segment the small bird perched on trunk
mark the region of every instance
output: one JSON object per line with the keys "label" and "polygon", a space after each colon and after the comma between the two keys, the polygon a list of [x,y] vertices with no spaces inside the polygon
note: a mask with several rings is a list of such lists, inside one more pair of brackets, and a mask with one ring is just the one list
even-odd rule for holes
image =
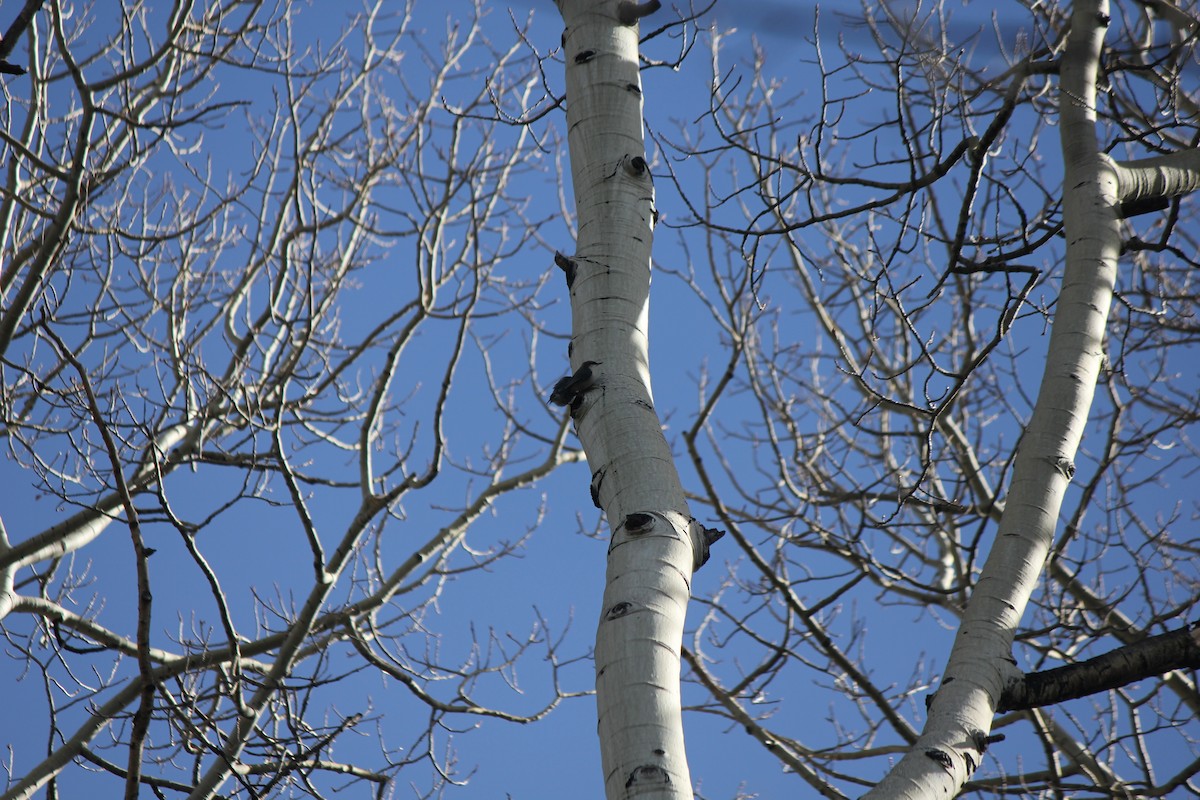
{"label": "small bird perched on trunk", "polygon": [[552,404],[563,406],[570,406],[574,411],[582,399],[582,395],[594,385],[595,376],[592,368],[602,362],[590,361],[585,361],[573,375],[564,377],[556,382],[549,399]]}

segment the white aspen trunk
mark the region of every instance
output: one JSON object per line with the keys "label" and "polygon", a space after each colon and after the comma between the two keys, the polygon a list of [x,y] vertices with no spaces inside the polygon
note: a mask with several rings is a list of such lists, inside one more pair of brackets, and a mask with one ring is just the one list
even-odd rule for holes
{"label": "white aspen trunk", "polygon": [[578,225],[570,291],[573,317],[572,371],[587,361],[597,362],[595,386],[584,394],[573,416],[593,474],[592,487],[613,531],[595,653],[599,737],[607,798],[691,798],[693,794],[684,749],[680,702],[680,651],[694,558],[685,496],[652,401],[648,354],[648,318],[654,191],[644,151],[637,23],[621,24],[619,0],[557,0],[564,22],[568,133]]}
{"label": "white aspen trunk", "polygon": [[1060,127],[1064,166],[1064,225],[1066,237],[1066,263],[1037,402],[1016,454],[1011,484],[997,535],[962,619],[940,686],[933,699],[925,729],[913,748],[866,797],[873,798],[944,798],[956,796],[981,760],[997,702],[1007,682],[1020,676],[1010,651],[1015,632],[1045,564],[1088,415],[1103,358],[1103,340],[1115,283],[1121,242],[1116,165],[1100,152],[1096,129],[1095,84],[1108,17],[1108,0],[1080,0],[1074,6],[1069,37],[1060,65]]}

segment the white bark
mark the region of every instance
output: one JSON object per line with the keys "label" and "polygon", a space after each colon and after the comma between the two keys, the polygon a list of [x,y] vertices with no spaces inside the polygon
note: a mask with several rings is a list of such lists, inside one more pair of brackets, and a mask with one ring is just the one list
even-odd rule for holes
{"label": "white bark", "polygon": [[981,737],[989,732],[997,701],[1006,683],[1019,674],[1010,654],[1014,634],[1041,573],[1052,542],[1063,497],[1069,485],[1103,357],[1103,338],[1115,285],[1121,241],[1118,213],[1119,192],[1114,164],[1100,152],[1096,130],[1095,84],[1109,7],[1105,0],[1091,0],[1075,3],[1069,39],[1061,60],[1060,126],[1064,163],[1064,223],[1067,240],[1066,264],[1037,402],[1016,454],[1011,485],[996,538],[964,615],[923,733],[911,750],[870,794],[871,798],[942,798],[956,796],[982,758]]}
{"label": "white bark", "polygon": [[[607,797],[693,797],[684,750],[680,708],[680,648],[693,564],[687,503],[652,401],[648,356],[648,315],[654,194],[643,143],[637,25],[620,25],[617,0],[559,0],[564,23],[569,142],[578,220],[578,237],[571,294],[573,321],[572,371],[586,361],[599,362],[597,383],[574,414],[601,503],[613,530],[596,650],[598,722]],[[642,527],[622,523],[634,513],[648,514]]]}
{"label": "white bark", "polygon": [[1160,156],[1128,162],[1121,162],[1114,165],[1121,190],[1121,202],[1132,202],[1170,198],[1186,194],[1200,189],[1200,150],[1194,148]]}

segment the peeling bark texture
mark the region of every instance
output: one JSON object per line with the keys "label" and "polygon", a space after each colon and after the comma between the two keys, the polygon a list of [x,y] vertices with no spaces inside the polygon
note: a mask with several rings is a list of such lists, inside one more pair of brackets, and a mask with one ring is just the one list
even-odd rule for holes
{"label": "peeling bark texture", "polygon": [[578,224],[571,289],[573,332],[570,354],[573,370],[588,361],[599,363],[596,389],[586,393],[573,416],[594,477],[591,490],[614,530],[608,556],[607,579],[595,649],[598,724],[607,798],[692,798],[691,782],[684,751],[680,702],[680,650],[694,557],[687,503],[654,407],[648,360],[648,315],[654,199],[653,179],[643,143],[637,17],[626,23],[631,10],[616,0],[558,0],[564,24],[568,137]]}
{"label": "peeling bark texture", "polygon": [[1061,142],[1064,160],[1064,224],[1067,243],[1066,262],[1037,402],[1016,454],[1005,510],[993,545],[965,611],[924,730],[913,748],[866,797],[873,798],[941,798],[957,796],[977,764],[972,742],[989,731],[996,708],[1005,689],[1022,678],[1010,654],[1015,632],[1044,566],[1053,539],[1062,502],[1074,472],[1074,461],[1085,427],[1103,357],[1103,339],[1115,285],[1121,243],[1117,173],[1114,163],[1100,152],[1096,128],[1096,82],[1109,11],[1107,0],[1082,0],[1074,5],[1070,34],[1061,58],[1059,101]]}
{"label": "peeling bark texture", "polygon": [[1028,710],[1096,694],[1179,669],[1200,669],[1200,622],[1193,622],[1188,626],[1127,646],[1079,663],[1026,675],[1022,681],[1012,685],[1004,692],[997,711]]}

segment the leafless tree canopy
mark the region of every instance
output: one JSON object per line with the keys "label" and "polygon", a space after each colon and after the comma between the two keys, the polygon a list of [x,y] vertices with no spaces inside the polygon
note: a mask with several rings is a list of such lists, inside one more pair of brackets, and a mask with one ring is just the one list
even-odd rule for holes
{"label": "leafless tree canopy", "polygon": [[[468,774],[447,741],[470,725],[536,722],[589,685],[586,643],[565,645],[566,610],[496,619],[487,592],[526,548],[560,549],[568,531],[542,535],[547,514],[599,527],[587,495],[570,419],[545,400],[566,365],[565,288],[551,258],[573,235],[562,173],[562,58],[553,14],[465,6],[446,11],[379,1],[343,9],[255,1],[83,4],[50,0],[0,55],[27,75],[3,74],[0,222],[0,624],[5,658],[0,695],[41,711],[29,739],[7,743],[0,796],[255,797],[434,794]],[[671,350],[652,364],[657,404],[695,513],[728,532],[695,582],[684,652],[688,742],[694,778],[750,795],[781,784],[835,798],[865,792],[918,736],[953,637],[997,532],[1015,454],[1038,393],[1065,260],[1059,68],[1072,10],[1066,3],[997,0],[970,4],[897,2],[804,12],[801,33],[750,40],[666,9],[641,21],[657,230],[653,316]],[[1197,609],[1198,257],[1195,199],[1149,188],[1120,207],[1123,249],[1099,384],[1054,543],[1011,653],[1028,680],[1012,689],[965,789],[975,795],[1153,797],[1199,792]],[[1098,135],[1113,163],[1194,153],[1200,140],[1199,6],[1191,0],[1123,0],[1111,3],[1099,82]],[[603,776],[582,773],[580,796],[594,796]]]}
{"label": "leafless tree canopy", "polygon": [[[815,20],[797,81],[780,79],[767,51],[746,66],[713,57],[712,133],[661,136],[666,160],[689,208],[682,224],[701,223],[707,238],[681,228],[693,259],[677,276],[712,305],[728,348],[703,379],[699,415],[682,436],[710,505],[729,526],[738,550],[690,645],[700,708],[736,722],[823,793],[854,793],[875,782],[900,747],[913,743],[938,677],[947,628],[955,627],[997,530],[1014,455],[1039,389],[1064,256],[1059,109],[1058,70],[1071,12],[1067,5],[996,3],[994,15],[938,4],[893,3]],[[1045,574],[1013,646],[1017,667],[1029,673],[1077,663],[1196,623],[1198,594],[1193,480],[1196,452],[1196,252],[1191,199],[1122,207],[1123,256],[1100,384]],[[969,790],[1036,795],[1163,796],[1195,786],[1196,638],[1189,634],[1166,676],[1114,687],[1077,674],[1093,695],[1063,706],[1007,712],[992,727],[1010,740],[990,751]],[[1111,7],[1098,114],[1102,150],[1118,161],[1193,150],[1197,141],[1195,7],[1123,2]],[[814,707],[829,715],[824,726],[807,724]]]}
{"label": "leafless tree canopy", "polygon": [[[54,2],[35,18],[15,58],[27,58],[29,77],[6,84],[2,226],[4,308],[0,323],[6,475],[1,605],[7,655],[26,666],[6,691],[40,695],[50,727],[6,756],[8,796],[23,796],[80,768],[96,772],[86,791],[113,795],[123,781],[162,794],[275,796],[364,782],[383,788],[407,764],[429,763],[414,785],[435,786],[449,773],[444,729],[457,717],[538,718],[559,702],[557,641],[568,618],[505,620],[503,630],[435,619],[434,605],[449,582],[518,551],[543,510],[534,483],[573,459],[562,421],[542,408],[531,376],[538,339],[530,323],[544,275],[513,267],[514,254],[537,249],[542,223],[514,183],[549,180],[531,128],[496,129],[471,117],[498,97],[520,106],[541,84],[510,24],[500,25],[503,46],[486,41],[476,18],[430,33],[413,25],[410,10],[382,2],[352,15],[254,2],[94,5]],[[528,654],[539,667],[540,683],[521,697],[504,688],[514,664]],[[370,700],[385,684],[396,684],[384,707]],[[339,694],[352,678],[365,684],[357,696]]]}

